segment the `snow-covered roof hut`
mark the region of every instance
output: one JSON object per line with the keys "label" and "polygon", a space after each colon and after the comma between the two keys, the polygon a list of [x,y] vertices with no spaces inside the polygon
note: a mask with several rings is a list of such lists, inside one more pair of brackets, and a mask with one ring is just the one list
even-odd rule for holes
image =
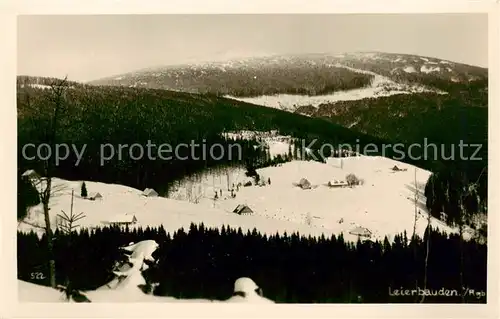
{"label": "snow-covered roof hut", "polygon": [[40,177],[40,176],[36,171],[32,169],[29,169],[25,171],[21,176],[24,178],[32,179],[36,179]]}
{"label": "snow-covered roof hut", "polygon": [[370,238],[372,234],[372,233],[369,229],[362,227],[359,226],[349,231],[349,234],[358,236],[359,237],[365,237]]}
{"label": "snow-covered roof hut", "polygon": [[344,180],[335,180],[335,179],[328,182],[328,186],[333,187],[344,187],[348,186],[348,183]]}
{"label": "snow-covered roof hut", "polygon": [[103,196],[98,192],[93,192],[88,195],[88,199],[93,200],[99,200],[103,198]]}
{"label": "snow-covered roof hut", "polygon": [[117,226],[125,225],[136,224],[138,220],[134,214],[118,214],[106,221],[104,223]]}
{"label": "snow-covered roof hut", "polygon": [[150,188],[146,188],[143,192],[142,195],[148,197],[157,197],[159,195],[155,190]]}
{"label": "snow-covered roof hut", "polygon": [[232,212],[240,215],[249,215],[255,213],[246,205],[239,204]]}

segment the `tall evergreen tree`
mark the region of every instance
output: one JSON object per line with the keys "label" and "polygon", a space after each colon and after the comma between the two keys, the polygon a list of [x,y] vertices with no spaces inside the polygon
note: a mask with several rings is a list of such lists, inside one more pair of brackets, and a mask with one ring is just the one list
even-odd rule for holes
{"label": "tall evergreen tree", "polygon": [[81,189],[81,197],[85,198],[89,195],[88,194],[85,182],[82,182]]}

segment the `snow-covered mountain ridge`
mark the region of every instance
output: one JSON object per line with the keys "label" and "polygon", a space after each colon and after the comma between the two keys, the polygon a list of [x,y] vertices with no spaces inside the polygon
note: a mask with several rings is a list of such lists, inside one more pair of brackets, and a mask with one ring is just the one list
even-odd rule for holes
{"label": "snow-covered mountain ridge", "polygon": [[322,53],[314,54],[284,55],[235,59],[224,61],[202,62],[145,69],[90,82],[91,84],[108,85],[118,85],[162,89],[195,93],[208,93],[294,112],[298,107],[311,106],[316,107],[322,104],[388,96],[400,94],[417,94],[427,92],[446,94],[444,87],[487,80],[487,69],[435,58],[404,54],[373,52],[354,52],[356,53],[334,54]]}

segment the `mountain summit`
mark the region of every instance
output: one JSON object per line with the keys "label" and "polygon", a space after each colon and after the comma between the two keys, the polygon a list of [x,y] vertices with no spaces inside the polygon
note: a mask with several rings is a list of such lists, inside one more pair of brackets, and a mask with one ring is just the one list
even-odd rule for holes
{"label": "mountain summit", "polygon": [[[252,98],[282,94],[314,96],[319,96],[361,89],[370,89],[372,96],[382,96],[391,95],[390,92],[409,93],[416,93],[424,91],[432,91],[441,92],[451,84],[464,84],[487,81],[487,69],[435,58],[403,54],[371,52],[361,52],[359,53],[333,54],[310,54],[273,56],[236,59],[224,61],[207,62],[151,68],[137,71],[93,81],[90,84],[111,85],[119,85],[173,90],[194,93],[208,93],[243,98]],[[370,94],[364,93],[359,98],[370,97]],[[340,100],[353,99],[346,96]]]}

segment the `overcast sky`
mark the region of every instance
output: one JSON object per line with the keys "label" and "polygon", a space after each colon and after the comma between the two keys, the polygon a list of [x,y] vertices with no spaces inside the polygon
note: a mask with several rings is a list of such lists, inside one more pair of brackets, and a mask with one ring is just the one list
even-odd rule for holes
{"label": "overcast sky", "polygon": [[18,20],[18,75],[69,77],[70,80],[87,81],[153,66],[245,56],[293,53],[315,53],[326,52],[337,53],[357,51],[377,51],[415,54],[441,58],[487,68],[488,34],[487,15],[483,14],[361,15],[326,15],[124,15],[64,16],[20,16]]}

